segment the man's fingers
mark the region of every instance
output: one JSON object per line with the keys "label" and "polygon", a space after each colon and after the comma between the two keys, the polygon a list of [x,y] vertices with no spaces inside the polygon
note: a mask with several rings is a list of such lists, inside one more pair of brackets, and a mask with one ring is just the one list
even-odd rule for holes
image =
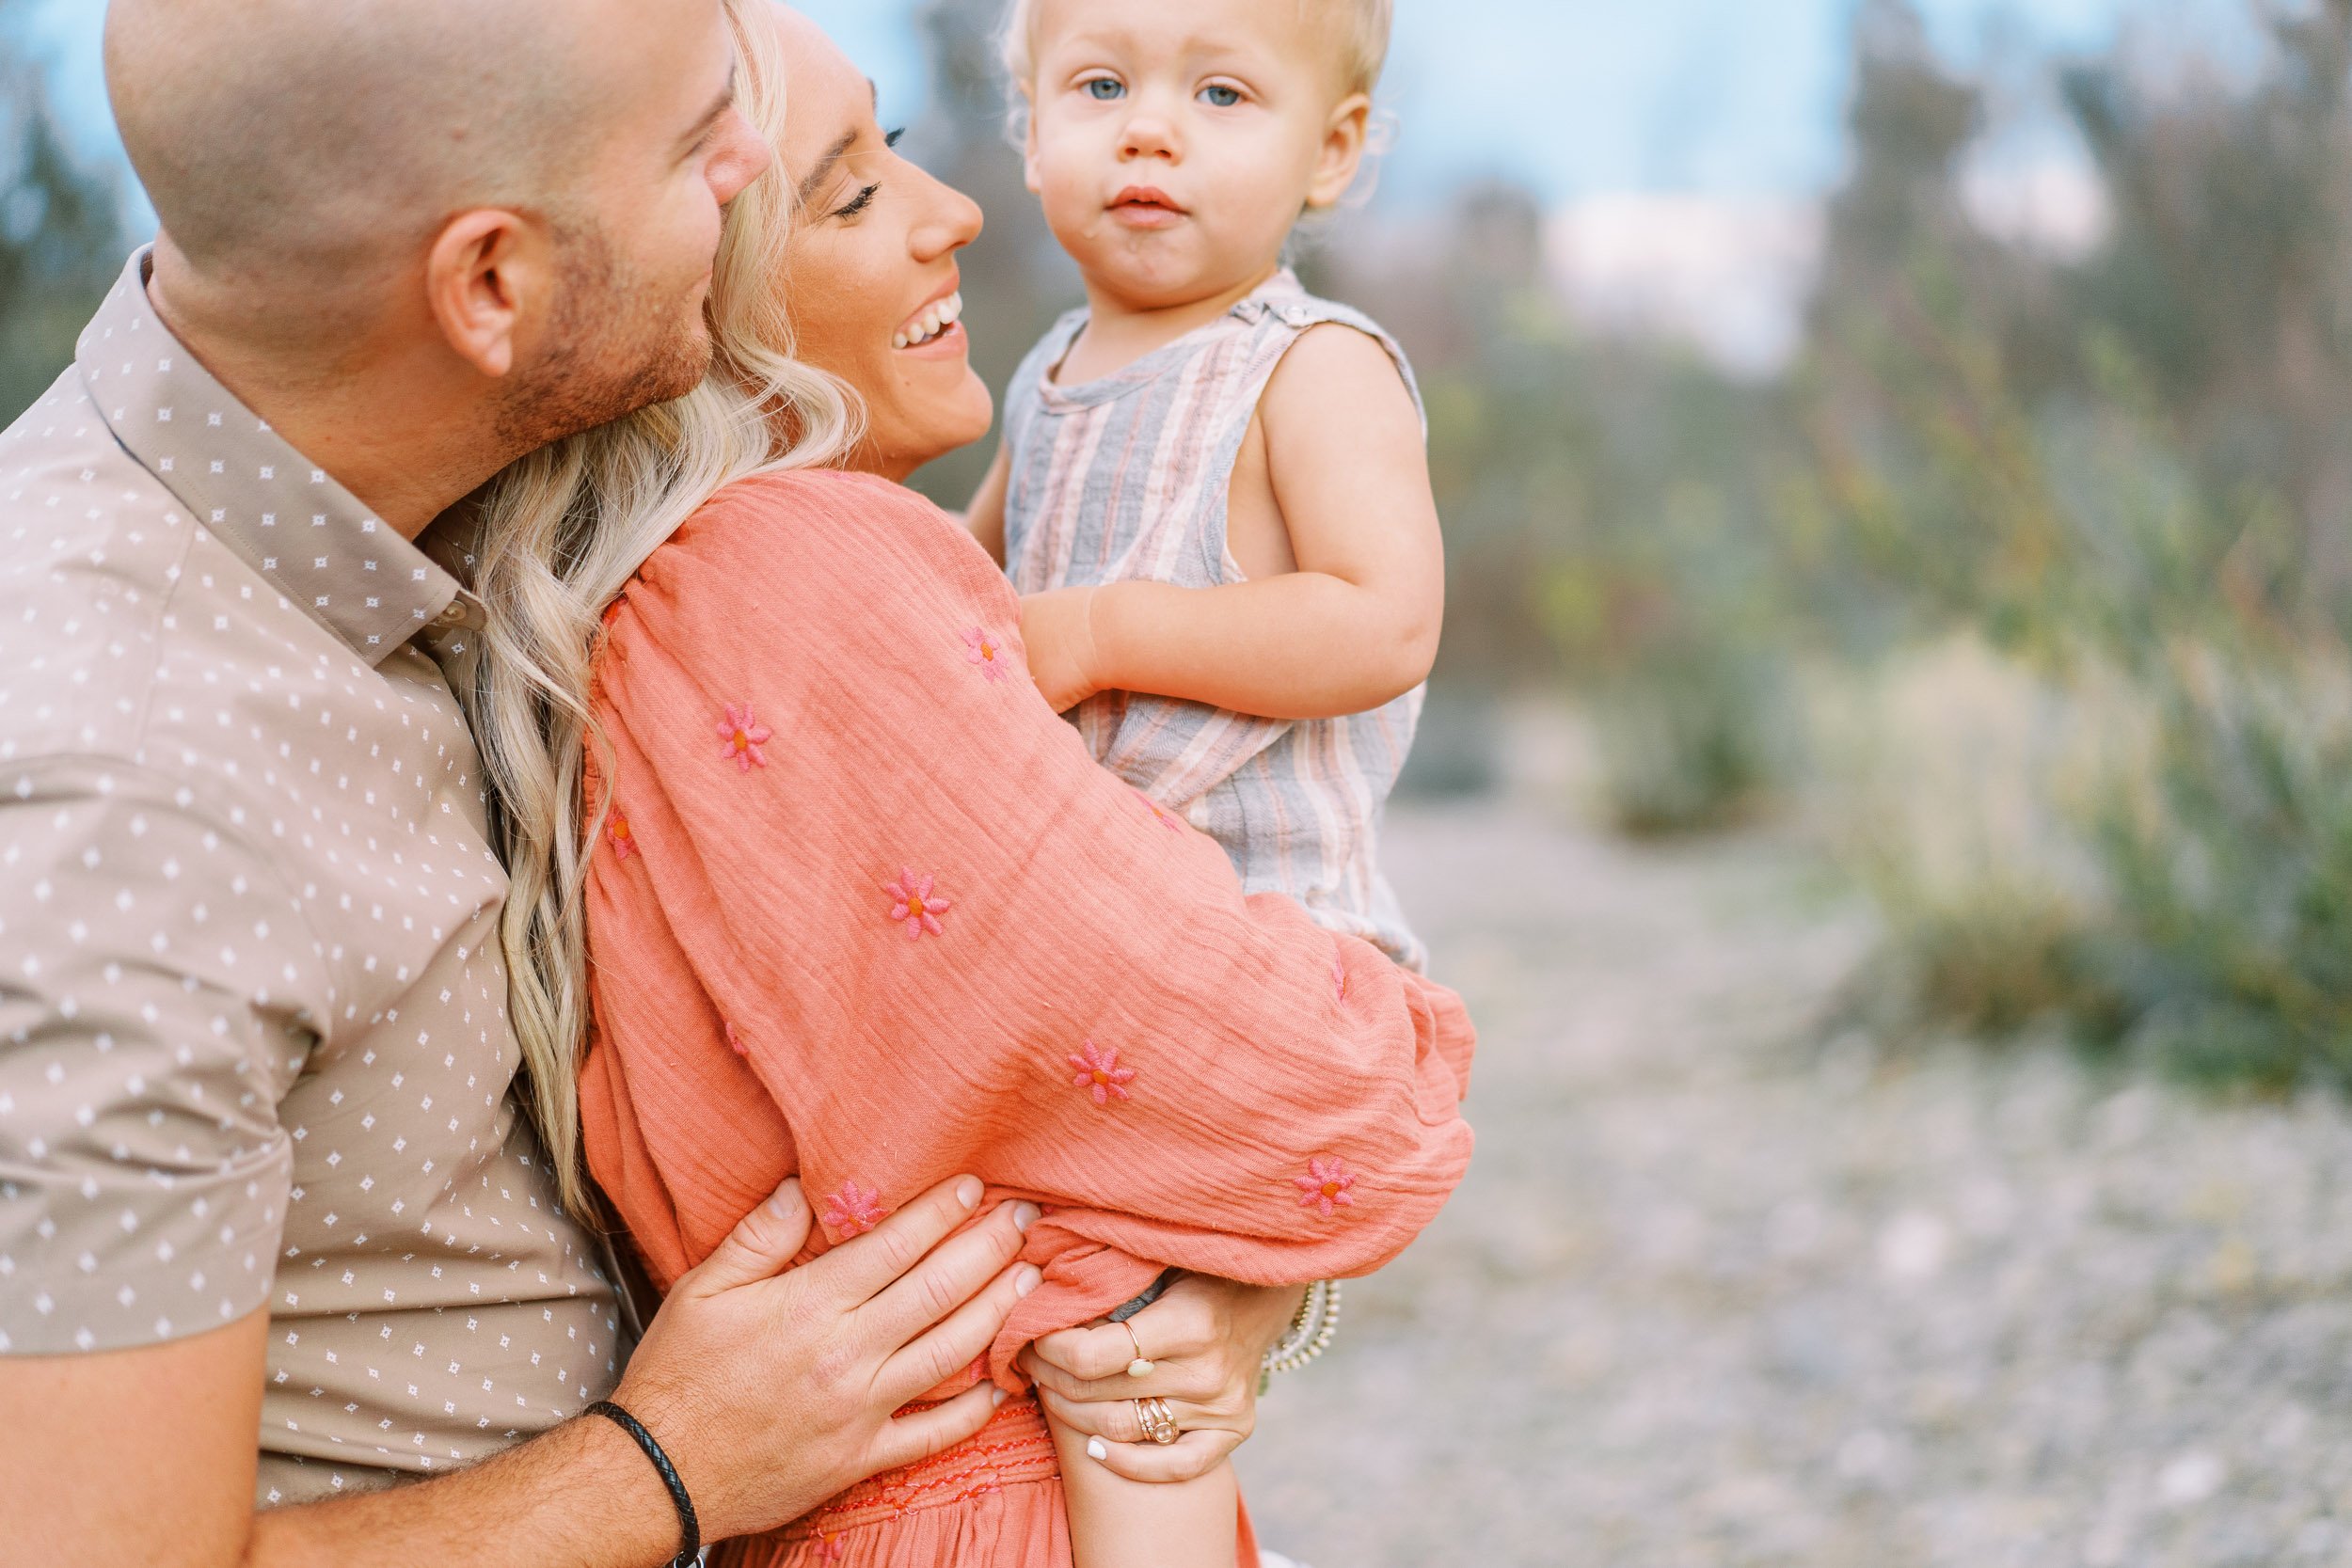
{"label": "man's fingers", "polygon": [[981,1223],[942,1243],[858,1309],[857,1314],[890,1349],[908,1343],[931,1325],[944,1321],[970,1301],[1018,1255],[1024,1234],[1040,1213],[1034,1204],[1003,1204]]}
{"label": "man's fingers", "polygon": [[890,1418],[875,1440],[870,1473],[900,1467],[930,1457],[977,1433],[987,1423],[996,1407],[1001,1390],[985,1382],[945,1402],[921,1412]]}
{"label": "man's fingers", "polygon": [[[1004,1271],[993,1283],[888,1358],[876,1380],[877,1392],[895,1403],[902,1403],[940,1386],[988,1350],[1018,1301],[1032,1291],[1042,1277],[1036,1266],[1025,1263]],[[936,1259],[925,1262],[928,1269]]]}
{"label": "man's fingers", "polygon": [[1188,1432],[1173,1445],[1128,1444],[1090,1439],[1088,1456],[1120,1475],[1133,1481],[1156,1483],[1186,1482],[1206,1474],[1236,1450],[1242,1439],[1237,1433],[1219,1430]]}
{"label": "man's fingers", "polygon": [[811,1283],[845,1307],[860,1307],[898,1279],[968,1218],[985,1191],[979,1180],[966,1175],[940,1183],[890,1215],[879,1227],[834,1248],[811,1264]]}
{"label": "man's fingers", "polygon": [[681,1277],[675,1291],[706,1296],[778,1275],[805,1243],[813,1218],[797,1178],[787,1180],[771,1197],[755,1209],[703,1263]]}

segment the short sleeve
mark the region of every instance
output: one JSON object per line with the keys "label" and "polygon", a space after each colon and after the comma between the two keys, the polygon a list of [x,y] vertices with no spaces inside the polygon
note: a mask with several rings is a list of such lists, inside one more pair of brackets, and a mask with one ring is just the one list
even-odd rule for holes
{"label": "short sleeve", "polygon": [[0,768],[0,1352],[23,1354],[102,1351],[158,1342],[215,1328],[265,1304],[289,1196],[293,1154],[277,1108],[304,1066],[311,1038],[289,1001],[309,991],[321,966],[293,901],[258,854],[207,818],[184,787],[133,768],[53,761],[27,772]]}

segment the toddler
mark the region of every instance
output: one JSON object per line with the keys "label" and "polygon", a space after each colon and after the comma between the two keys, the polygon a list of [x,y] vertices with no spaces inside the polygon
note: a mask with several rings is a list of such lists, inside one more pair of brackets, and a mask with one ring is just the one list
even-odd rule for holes
{"label": "toddler", "polygon": [[1369,318],[1305,293],[1282,258],[1300,215],[1336,205],[1359,172],[1389,35],[1389,0],[1015,0],[1007,38],[1007,66],[1026,102],[1026,176],[1057,239],[1079,264],[1089,297],[1028,355],[1006,394],[1006,441],[969,514],[973,529],[1024,594],[1023,630],[1032,672],[1051,702],[1072,715],[1100,761],[1223,845],[1250,891],[1289,894],[1327,927],[1366,939],[1415,969],[1423,957],[1375,861],[1382,808],[1410,744],[1441,625],[1444,566],[1418,394],[1400,348]]}
{"label": "toddler", "polygon": [[[1371,941],[1416,970],[1423,958],[1375,862],[1382,809],[1410,744],[1441,625],[1444,564],[1417,390],[1398,345],[1367,317],[1307,293],[1282,260],[1295,223],[1339,201],[1359,173],[1388,39],[1391,0],[1015,0],[1005,45],[1009,71],[1025,99],[1026,176],[1057,239],[1081,267],[1088,298],[1029,354],[1006,394],[1006,440],[970,511],[970,525],[1023,594],[1022,629],[1031,671],[1051,703],[1072,715],[1100,761],[1221,844],[1250,891],[1291,895],[1326,927]],[[1234,1560],[1234,1488],[1229,1469],[1176,1486],[1129,1481],[1138,1463],[1057,1426],[1078,1568],[1230,1564]]]}

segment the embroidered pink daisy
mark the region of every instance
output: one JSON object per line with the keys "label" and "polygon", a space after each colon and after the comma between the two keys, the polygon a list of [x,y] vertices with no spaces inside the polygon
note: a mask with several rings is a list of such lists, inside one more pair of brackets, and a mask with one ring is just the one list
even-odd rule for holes
{"label": "embroidered pink daisy", "polygon": [[771,737],[772,731],[757,722],[751,705],[747,703],[739,707],[730,704],[725,706],[723,719],[715,730],[722,742],[721,759],[735,762],[740,772],[748,773],[754,766],[768,766],[761,746]]}
{"label": "embroidered pink daisy", "polygon": [[882,1207],[879,1191],[863,1187],[854,1180],[847,1180],[838,1192],[828,1196],[822,1220],[825,1227],[843,1242],[869,1231],[885,1217],[888,1212]]}
{"label": "embroidered pink daisy", "polygon": [[890,918],[903,925],[910,941],[918,941],[926,932],[934,936],[944,935],[944,930],[938,916],[952,908],[949,900],[934,894],[935,879],[929,876],[919,876],[911,868],[907,868],[897,884],[884,884],[882,891],[894,901]]}
{"label": "embroidered pink daisy", "polygon": [[1324,1218],[1331,1216],[1337,1208],[1353,1206],[1350,1190],[1357,1178],[1346,1171],[1341,1158],[1317,1156],[1311,1159],[1308,1174],[1295,1177],[1294,1180],[1300,1191],[1300,1207],[1316,1209]]}
{"label": "embroidered pink daisy", "polygon": [[993,684],[1003,680],[1008,673],[1008,661],[1002,645],[990,637],[983,628],[975,627],[964,631],[963,639],[967,646],[967,661],[978,668],[988,682]]}
{"label": "embroidered pink daisy", "polygon": [[1119,1067],[1117,1048],[1103,1050],[1089,1038],[1084,1044],[1082,1053],[1068,1055],[1067,1060],[1075,1072],[1073,1085],[1089,1090],[1094,1103],[1102,1107],[1114,1099],[1122,1102],[1132,1098],[1125,1085],[1136,1077],[1136,1069]]}
{"label": "embroidered pink daisy", "polygon": [[1146,795],[1137,792],[1137,797],[1152,812],[1158,822],[1170,832],[1181,836],[1184,831],[1184,825],[1182,820]]}
{"label": "embroidered pink daisy", "polygon": [[819,1544],[818,1555],[820,1560],[830,1561],[840,1560],[847,1555],[842,1532],[834,1532],[823,1537]]}
{"label": "embroidered pink daisy", "polygon": [[608,837],[612,846],[616,861],[625,862],[639,851],[630,825],[626,816],[616,807],[611,815],[608,824]]}
{"label": "embroidered pink daisy", "polygon": [[739,1056],[748,1057],[748,1048],[730,1021],[724,1024],[724,1035],[730,1048]]}

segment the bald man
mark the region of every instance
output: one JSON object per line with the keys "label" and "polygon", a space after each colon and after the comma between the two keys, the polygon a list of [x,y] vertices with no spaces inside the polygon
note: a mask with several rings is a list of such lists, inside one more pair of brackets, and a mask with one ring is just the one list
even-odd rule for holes
{"label": "bald man", "polygon": [[855,1481],[967,1438],[991,1417],[986,1386],[918,1416],[893,1413],[981,1352],[1036,1271],[1012,1265],[1027,1205],[973,1220],[980,1184],[953,1181],[812,1265],[787,1273],[810,1216],[788,1186],[670,1294],[621,1374],[622,1314],[591,1238],[564,1212],[514,1093],[519,1075],[497,936],[504,879],[486,838],[478,760],[437,658],[462,656],[481,609],[412,542],[435,517],[529,450],[692,388],[711,356],[701,315],[723,209],[769,160],[731,101],[732,51],[719,0],[115,0],[107,24],[108,76],[124,139],[162,219],[48,395],[0,439],[0,1563],[656,1565],[693,1544],[780,1526]]}

